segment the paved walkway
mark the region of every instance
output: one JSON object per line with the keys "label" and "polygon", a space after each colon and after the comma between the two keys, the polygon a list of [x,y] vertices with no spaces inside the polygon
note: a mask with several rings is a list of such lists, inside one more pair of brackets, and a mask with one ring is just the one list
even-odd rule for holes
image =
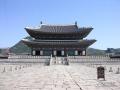
{"label": "paved walkway", "polygon": [[120,78],[119,80],[120,74],[116,74],[118,75],[116,76],[111,73],[106,73],[107,77],[106,76],[106,81],[100,81],[96,79],[96,69],[94,68],[89,67],[80,65],[78,64],[74,64],[67,66],[63,65],[59,65],[45,66],[38,65],[31,67],[22,69],[17,71],[2,73],[0,75],[0,90],[120,90]]}

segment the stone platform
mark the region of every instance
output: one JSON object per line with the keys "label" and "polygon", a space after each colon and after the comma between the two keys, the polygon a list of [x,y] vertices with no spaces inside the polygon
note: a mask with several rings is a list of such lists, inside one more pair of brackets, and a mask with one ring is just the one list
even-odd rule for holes
{"label": "stone platform", "polygon": [[[120,90],[120,74],[115,74],[114,72],[110,72],[106,71],[105,81],[101,80],[97,80],[96,69],[96,67],[94,66],[90,66],[78,64],[70,64],[69,66],[63,65],[57,65],[45,66],[40,64],[31,67],[25,68],[23,69],[10,72],[0,73],[0,90]],[[107,69],[107,66],[106,67]]]}

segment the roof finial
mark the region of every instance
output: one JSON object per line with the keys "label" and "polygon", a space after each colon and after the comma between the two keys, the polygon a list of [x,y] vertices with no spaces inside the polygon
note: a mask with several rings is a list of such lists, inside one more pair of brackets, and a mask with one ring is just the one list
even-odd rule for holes
{"label": "roof finial", "polygon": [[77,25],[77,21],[75,21],[75,25]]}
{"label": "roof finial", "polygon": [[41,20],[40,24],[44,23],[42,22]]}

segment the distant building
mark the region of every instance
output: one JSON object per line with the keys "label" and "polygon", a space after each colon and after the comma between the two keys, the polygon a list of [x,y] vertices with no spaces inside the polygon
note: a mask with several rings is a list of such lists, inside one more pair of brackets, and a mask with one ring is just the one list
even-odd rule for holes
{"label": "distant building", "polygon": [[106,53],[106,55],[110,56],[112,58],[120,58],[120,50],[118,49],[111,48],[107,48]]}
{"label": "distant building", "polygon": [[10,52],[9,48],[1,48],[0,50],[0,54],[4,55],[8,55]]}
{"label": "distant building", "polygon": [[80,28],[78,27],[76,21],[74,25],[49,25],[41,24],[41,26],[36,28],[34,28],[26,27],[25,29],[27,32],[32,38],[33,39],[24,39],[22,40],[27,46],[31,48],[31,55],[46,55],[59,56],[63,56],[70,55],[75,56],[73,55],[78,56],[76,55],[85,56],[86,54],[86,48],[87,48],[95,42],[97,41],[93,39],[92,40],[82,39],[84,38],[91,32],[93,28],[91,27],[80,27]]}
{"label": "distant building", "polygon": [[106,52],[105,50],[106,54],[107,55],[109,56],[114,55],[115,51],[114,48],[107,48]]}
{"label": "distant building", "polygon": [[0,59],[7,59],[9,55],[9,52],[10,54],[9,48],[1,48],[0,51]]}

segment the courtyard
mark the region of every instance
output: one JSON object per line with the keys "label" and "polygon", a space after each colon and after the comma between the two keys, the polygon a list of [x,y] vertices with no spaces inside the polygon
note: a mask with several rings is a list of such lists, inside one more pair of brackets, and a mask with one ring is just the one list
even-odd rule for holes
{"label": "courtyard", "polygon": [[[0,68],[0,90],[120,90],[120,73],[116,74],[119,66],[120,68],[120,63],[116,62],[118,63],[101,64],[83,63],[70,63],[70,65],[52,65],[48,66],[44,65],[44,63],[5,63],[1,63]],[[105,68],[105,81],[103,80],[98,80],[97,77],[97,67],[99,66],[104,66]],[[111,72],[110,70],[111,67]]]}

